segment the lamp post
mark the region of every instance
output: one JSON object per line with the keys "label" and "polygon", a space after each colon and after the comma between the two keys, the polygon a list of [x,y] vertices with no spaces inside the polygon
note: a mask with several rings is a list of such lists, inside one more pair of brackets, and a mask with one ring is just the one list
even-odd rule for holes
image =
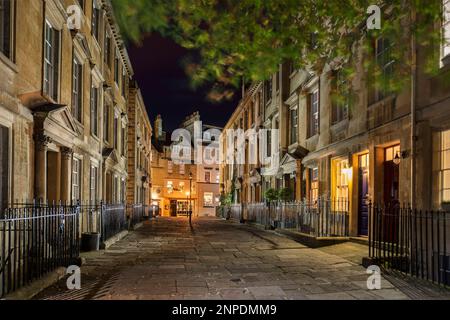
{"label": "lamp post", "polygon": [[189,174],[190,185],[189,194],[189,222],[191,226],[192,216],[192,182],[193,176],[191,171]]}

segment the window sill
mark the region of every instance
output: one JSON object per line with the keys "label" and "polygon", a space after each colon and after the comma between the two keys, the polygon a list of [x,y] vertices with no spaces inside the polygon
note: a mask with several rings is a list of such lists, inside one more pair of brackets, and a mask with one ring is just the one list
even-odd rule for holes
{"label": "window sill", "polygon": [[371,108],[373,108],[379,105],[390,103],[391,103],[396,99],[396,95],[394,94],[392,94],[380,100],[370,103],[368,107]]}
{"label": "window sill", "polygon": [[79,121],[79,120],[74,117],[74,119],[73,117],[74,121],[79,128],[83,130],[81,131],[84,131],[84,127],[83,123]]}
{"label": "window sill", "polygon": [[317,139],[319,135],[319,133],[315,133],[317,134],[312,135],[307,138],[307,140],[310,140]]}
{"label": "window sill", "polygon": [[100,138],[96,135],[91,133],[91,139],[92,137],[95,141],[100,142]]}
{"label": "window sill", "polygon": [[1,52],[0,53],[0,61],[3,63],[14,72],[17,73],[18,73],[18,70],[17,66],[11,59],[6,56]]}
{"label": "window sill", "polygon": [[349,118],[348,117],[341,120],[337,121],[333,123],[331,123],[331,128],[334,129],[340,129],[345,126],[349,123]]}

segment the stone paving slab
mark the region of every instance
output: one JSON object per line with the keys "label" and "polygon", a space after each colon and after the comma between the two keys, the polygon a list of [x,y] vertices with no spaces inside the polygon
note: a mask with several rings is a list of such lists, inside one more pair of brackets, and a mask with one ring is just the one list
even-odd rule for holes
{"label": "stone paving slab", "polygon": [[366,288],[367,275],[357,258],[367,248],[345,244],[319,249],[311,249],[292,240],[274,233],[231,222],[213,218],[198,219],[193,221],[193,228],[191,229],[186,218],[158,218],[144,223],[144,227],[128,234],[125,238],[111,246],[108,250],[84,255],[85,262],[81,269],[82,273],[82,289],[78,291],[68,291],[63,281],[43,291],[36,299],[164,300],[179,299],[192,300],[215,299],[280,299],[287,300],[310,299],[324,300],[331,299],[361,299],[365,300],[390,299],[407,299],[412,296],[404,293],[408,286],[404,284],[397,286],[387,279],[382,278],[382,290],[371,291]]}

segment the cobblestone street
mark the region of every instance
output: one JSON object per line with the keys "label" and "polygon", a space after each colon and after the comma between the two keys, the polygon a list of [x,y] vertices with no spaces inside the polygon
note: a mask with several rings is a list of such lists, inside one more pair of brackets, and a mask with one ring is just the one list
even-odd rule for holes
{"label": "cobblestone street", "polygon": [[65,280],[39,294],[36,299],[216,299],[407,299],[415,296],[405,294],[405,290],[400,290],[389,281],[382,279],[382,290],[369,291],[366,287],[367,275],[365,269],[351,256],[352,248],[355,252],[364,249],[362,245],[354,244],[336,245],[335,255],[331,247],[323,249],[312,249],[274,233],[227,221],[219,220],[214,218],[194,220],[192,230],[186,218],[159,218],[154,220],[145,222],[143,227],[134,232],[105,251],[84,254],[86,261],[82,267],[82,290],[68,291],[65,285]]}

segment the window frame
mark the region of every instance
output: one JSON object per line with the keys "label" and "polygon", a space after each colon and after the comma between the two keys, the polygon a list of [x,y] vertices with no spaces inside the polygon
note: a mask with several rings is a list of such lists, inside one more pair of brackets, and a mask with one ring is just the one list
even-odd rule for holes
{"label": "window frame", "polygon": [[111,67],[111,63],[112,47],[112,38],[110,33],[107,28],[105,28],[104,43],[104,62],[110,71]]}
{"label": "window frame", "polygon": [[81,123],[83,122],[83,65],[74,53],[72,63],[72,95],[71,99],[72,109],[72,114],[77,121]]}
{"label": "window frame", "polygon": [[96,0],[92,0],[92,7],[91,26],[91,34],[95,39],[98,43],[100,40],[100,30],[101,12],[102,14],[101,8],[97,8],[97,4]]}
{"label": "window frame", "polygon": [[211,179],[212,175],[210,170],[205,170],[204,175],[204,181],[207,183],[211,183]]}
{"label": "window frame", "polygon": [[[450,193],[450,187],[446,188],[445,185],[445,177],[447,172],[448,174],[449,180],[448,184],[450,185],[450,129],[448,130],[444,130],[439,133],[440,138],[439,141],[439,169],[438,167],[439,173],[439,200],[440,204],[446,203],[450,203],[450,195],[446,198],[445,193],[446,192]],[[447,154],[449,164],[448,166],[445,164],[446,154]],[[447,143],[448,145],[446,149],[445,145],[445,137],[449,140]],[[448,137],[444,136],[448,133]]]}
{"label": "window frame", "polygon": [[[212,192],[204,192],[203,195],[203,207],[206,208],[213,208],[214,206],[214,193]],[[211,202],[205,202],[206,196],[210,196],[211,198]]]}
{"label": "window frame", "polygon": [[89,197],[91,204],[96,204],[98,200],[98,182],[99,168],[98,164],[91,162],[90,169],[90,193]]}
{"label": "window frame", "polygon": [[[42,89],[43,93],[55,101],[57,101],[59,97],[60,64],[61,56],[61,31],[55,28],[49,20],[45,18],[44,25],[44,44],[43,67],[43,80]],[[47,38],[48,32],[50,32],[50,38]],[[47,80],[46,75],[49,75]],[[49,60],[50,57],[53,60]],[[50,52],[46,51],[49,50]]]}
{"label": "window frame", "polygon": [[[298,107],[297,105],[295,106],[289,110],[289,124],[290,122],[289,129],[290,133],[289,137],[290,141],[290,145],[297,143],[298,143]],[[295,117],[294,118],[293,113],[295,113]]]}
{"label": "window frame", "polygon": [[392,77],[394,70],[389,68],[394,66],[396,61],[391,54],[391,49],[395,46],[394,42],[390,40],[383,37],[379,37],[374,40],[374,54],[375,62],[378,67],[381,71],[381,75],[380,75],[383,79],[383,88],[376,86],[372,89],[371,99],[372,98],[371,104],[373,104],[383,100],[390,96],[394,92],[388,87],[390,86],[386,83],[390,77]]}
{"label": "window frame", "polygon": [[91,78],[90,104],[90,125],[91,123],[90,129],[91,135],[98,138],[99,134],[98,130],[99,128],[99,118],[98,114],[99,106],[99,97],[100,97],[99,93],[100,89],[94,85],[94,82]]}
{"label": "window frame", "polygon": [[441,57],[441,67],[448,64],[449,62],[444,63],[450,55],[450,0],[444,0],[440,3],[442,3],[442,18],[441,31],[442,35],[441,52],[440,51]]}
{"label": "window frame", "polygon": [[[81,158],[74,156],[72,159],[72,177],[71,190],[73,204],[74,203],[82,200],[81,196],[82,170],[82,162]],[[77,194],[78,198],[75,198],[75,188],[77,188]],[[75,169],[75,163],[79,164],[77,166],[78,170],[76,172]]]}
{"label": "window frame", "polygon": [[[16,0],[0,0],[0,2],[4,2],[9,4],[9,14],[4,16],[8,16],[8,20],[4,19],[4,25],[0,26],[0,30],[5,31],[0,34],[0,44],[2,39],[3,39],[3,43],[0,47],[0,54],[10,61],[15,61],[15,52],[14,48],[15,42],[15,22],[16,4]],[[9,38],[2,38],[1,38],[3,34],[9,34]]]}
{"label": "window frame", "polygon": [[317,203],[317,202],[319,198],[319,167],[309,168],[309,201],[312,203]]}
{"label": "window frame", "polygon": [[334,73],[334,87],[337,94],[341,94],[345,95],[345,102],[339,101],[332,101],[332,111],[331,124],[334,125],[348,119],[349,115],[349,110],[350,100],[348,86],[350,85],[347,80],[342,74],[343,70],[336,70]]}
{"label": "window frame", "polygon": [[109,144],[110,142],[110,125],[111,109],[111,105],[107,103],[104,103],[103,106],[103,141]]}
{"label": "window frame", "polygon": [[[309,94],[309,102],[308,100],[309,108],[309,137],[317,136],[320,132],[320,99],[319,88],[317,88],[312,90]],[[313,110],[315,106],[316,110]],[[316,97],[315,101],[313,98]]]}

